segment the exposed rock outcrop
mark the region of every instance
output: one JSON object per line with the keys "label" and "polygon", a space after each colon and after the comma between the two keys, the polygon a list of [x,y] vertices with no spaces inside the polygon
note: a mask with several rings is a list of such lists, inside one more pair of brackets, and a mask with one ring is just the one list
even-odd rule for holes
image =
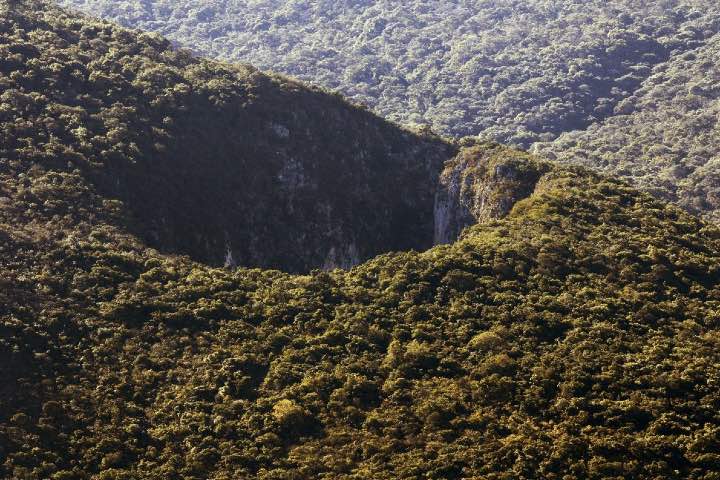
{"label": "exposed rock outcrop", "polygon": [[457,239],[465,227],[501,218],[508,214],[517,201],[527,197],[531,194],[542,175],[550,170],[550,165],[537,161],[527,153],[495,144],[478,144],[464,149],[453,159],[447,162],[439,180],[434,209],[434,244],[449,243]]}

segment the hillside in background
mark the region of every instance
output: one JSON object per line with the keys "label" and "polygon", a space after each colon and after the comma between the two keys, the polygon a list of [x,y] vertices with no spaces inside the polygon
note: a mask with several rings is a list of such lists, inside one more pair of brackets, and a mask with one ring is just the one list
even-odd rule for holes
{"label": "hillside in background", "polygon": [[644,81],[639,89],[616,108],[617,114],[583,131],[564,134],[554,142],[534,145],[534,151],[554,160],[600,168],[611,174],[629,179],[659,196],[678,203],[686,209],[702,213],[715,222],[720,220],[720,35],[715,35],[706,45],[686,54],[678,56],[654,69],[652,75]]}
{"label": "hillside in background", "polygon": [[489,0],[478,2],[394,2],[383,0],[356,2],[321,2],[266,0],[254,2],[152,0],[145,2],[62,0],[63,4],[136,28],[159,32],[206,55],[229,60],[249,62],[262,68],[282,72],[334,89],[400,123],[430,124],[435,131],[453,135],[473,135],[530,149],[566,163],[577,163],[622,177],[663,198],[718,221],[718,199],[717,58],[720,41],[720,4],[710,0],[643,2],[628,0],[599,1]]}
{"label": "hillside in background", "polygon": [[565,131],[582,129],[613,114],[615,106],[633,94],[655,65],[683,52],[697,48],[720,30],[720,6],[715,0],[612,1],[486,0],[475,2],[444,2],[373,0],[339,2],[296,0],[229,1],[225,0],[155,0],[140,2],[100,0],[61,0],[65,4],[134,28],[158,32],[207,56],[250,63],[260,68],[281,72],[334,89],[369,106],[383,116],[404,123],[428,123],[438,132],[455,136],[476,135],[526,148],[536,141],[548,141]]}
{"label": "hillside in background", "polygon": [[[450,144],[427,133],[411,133],[323,92],[249,68],[199,60],[156,37],[73,15],[37,0],[0,4],[0,356],[0,478],[30,480],[203,480],[545,478],[715,479],[720,470],[720,229],[623,183],[574,166],[557,166],[500,145],[465,140]],[[290,271],[326,260],[333,242],[352,235],[370,252],[450,242],[420,251],[385,253],[349,269],[293,274],[270,269],[214,268],[226,260],[279,265]],[[253,251],[234,232],[258,237]]]}

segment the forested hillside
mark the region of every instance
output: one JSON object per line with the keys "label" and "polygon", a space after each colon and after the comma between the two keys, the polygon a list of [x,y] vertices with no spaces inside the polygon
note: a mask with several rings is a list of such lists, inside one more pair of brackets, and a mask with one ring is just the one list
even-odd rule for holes
{"label": "forested hillside", "polygon": [[677,202],[687,209],[703,213],[713,221],[720,221],[720,35],[715,35],[703,47],[679,56],[657,67],[639,89],[616,108],[616,115],[583,131],[564,134],[553,143],[535,145],[534,150],[549,158],[567,163],[580,163],[588,166],[601,168],[608,173],[630,179],[659,196]]}
{"label": "forested hillside", "polygon": [[164,252],[182,253],[209,264],[273,267],[293,271],[350,266],[384,251],[427,248],[433,244],[433,203],[438,173],[456,148],[431,135],[409,132],[330,94],[278,76],[266,76],[252,68],[198,60],[185,51],[173,50],[168,41],[153,34],[136,35],[108,24],[34,11],[33,2],[12,8],[0,21],[0,145],[6,197],[32,200],[33,209],[25,214],[52,213],[55,199],[81,176],[92,180],[92,190],[125,203],[128,227],[145,241]]}
{"label": "forested hillside", "polygon": [[714,0],[673,0],[651,1],[623,0],[519,0],[445,1],[441,2],[377,0],[351,1],[265,0],[254,1],[156,0],[140,2],[108,0],[61,0],[65,4],[141,30],[156,31],[203,54],[228,60],[248,62],[262,69],[278,71],[334,89],[372,108],[383,116],[404,123],[428,123],[438,132],[458,136],[479,134],[497,141],[527,147],[537,141],[550,141],[562,132],[584,128],[613,114],[616,105],[633,94],[657,64],[703,45],[706,39],[720,31],[720,4]]}
{"label": "forested hillside", "polygon": [[684,0],[641,2],[630,0],[595,1],[489,0],[478,2],[396,2],[381,0],[358,2],[321,2],[266,0],[251,2],[157,0],[146,2],[62,0],[64,4],[137,28],[159,32],[206,55],[254,64],[262,68],[279,71],[338,90],[399,123],[430,124],[435,131],[455,135],[473,135],[523,147],[567,163],[578,163],[621,177],[714,221],[719,220],[717,99],[720,4],[713,0]]}
{"label": "forested hillside", "polygon": [[[450,144],[428,134],[407,132],[333,96],[253,69],[199,60],[162,39],[69,14],[36,0],[0,4],[0,407],[0,478],[16,480],[92,480],[519,479],[550,478],[716,479],[720,471],[720,229],[625,184],[574,166],[558,166],[498,145],[465,141]],[[317,260],[292,244],[316,204],[324,205],[337,233],[355,232],[381,252],[393,249],[414,234],[430,243],[437,214],[448,221],[438,235],[450,244],[377,256],[349,270],[313,271],[302,276],[270,269],[214,268],[214,258],[202,258],[198,233],[221,217],[260,237],[255,257],[278,262],[278,252]],[[265,203],[294,209],[298,223],[271,215]],[[303,245],[313,251],[315,230],[324,227],[311,224]],[[252,223],[235,212],[260,212]],[[306,181],[318,187],[284,190]]]}
{"label": "forested hillside", "polygon": [[[535,194],[517,204],[507,219],[470,229],[460,242],[418,253],[384,255],[352,270],[296,276],[269,271],[211,269],[184,259],[160,256],[108,227],[97,224],[66,242],[19,244],[17,226],[4,224],[3,271],[14,275],[9,306],[3,307],[3,386],[0,431],[3,478],[42,479],[257,479],[552,478],[711,479],[720,472],[719,382],[720,231],[621,184],[577,171],[556,170],[542,177]],[[15,270],[7,261],[26,251],[33,253],[32,267]]]}

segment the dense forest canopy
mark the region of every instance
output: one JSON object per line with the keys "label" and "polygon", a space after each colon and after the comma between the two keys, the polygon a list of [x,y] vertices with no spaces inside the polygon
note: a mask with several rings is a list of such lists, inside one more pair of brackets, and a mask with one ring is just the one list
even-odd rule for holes
{"label": "dense forest canopy", "polygon": [[417,0],[399,2],[391,0],[337,1],[279,0],[239,1],[215,0],[155,0],[139,2],[108,0],[64,0],[60,2],[147,32],[156,31],[203,54],[227,60],[248,62],[262,69],[278,71],[334,89],[370,107],[383,116],[404,123],[428,123],[438,132],[458,136],[479,134],[497,141],[527,147],[536,141],[551,140],[562,132],[584,128],[613,114],[615,107],[634,92],[657,64],[699,46],[720,30],[720,6],[715,0],[674,0],[652,1],[626,0],[498,0],[430,2]]}
{"label": "dense forest canopy", "polygon": [[720,35],[715,35],[702,47],[678,56],[655,68],[652,74],[635,93],[623,101],[616,109],[616,115],[583,131],[563,134],[556,142],[534,145],[534,151],[554,160],[601,168],[608,173],[630,179],[659,196],[676,202],[687,209],[704,214],[713,221],[720,221]]}
{"label": "dense forest canopy", "polygon": [[716,221],[720,204],[718,195],[717,62],[720,39],[720,4],[714,0],[610,1],[489,0],[470,2],[389,1],[335,2],[268,0],[246,2],[183,0],[158,0],[139,2],[97,0],[61,0],[63,4],[137,28],[158,32],[203,54],[233,61],[244,61],[334,89],[398,122],[430,125],[437,132],[454,135],[474,135],[526,148],[564,162],[574,162],[625,178],[659,196]]}
{"label": "dense forest canopy", "polygon": [[[0,168],[0,477],[16,480],[126,480],[347,479],[566,478],[714,479],[720,471],[720,229],[620,182],[574,167],[551,166],[522,153],[484,144],[449,145],[435,137],[409,133],[300,85],[245,69],[195,59],[156,36],[137,33],[68,14],[39,2],[30,0],[0,18],[3,147]],[[164,178],[184,189],[188,169],[220,150],[194,151],[198,157],[162,157],[163,147],[192,128],[205,141],[204,125],[154,121],[176,111],[205,112],[201,122],[246,118],[266,126],[262,111],[277,108],[274,94],[285,100],[286,117],[309,115],[308,96],[329,116],[337,136],[367,121],[376,139],[394,138],[400,166],[412,160],[403,151],[461,153],[446,165],[442,184],[451,193],[454,178],[467,179],[478,191],[460,191],[457,198],[494,199],[501,208],[503,188],[513,197],[507,216],[465,229],[459,241],[425,250],[383,254],[351,269],[295,275],[274,270],[216,268],[150,248],[149,221],[109,179]],[[224,139],[222,145],[257,149],[256,163],[272,162],[260,136]],[[387,165],[357,160],[371,182]],[[228,153],[227,168],[247,157]],[[418,171],[408,168],[396,172],[414,179]],[[175,164],[159,170],[151,160]],[[239,98],[256,107],[240,107]]]}

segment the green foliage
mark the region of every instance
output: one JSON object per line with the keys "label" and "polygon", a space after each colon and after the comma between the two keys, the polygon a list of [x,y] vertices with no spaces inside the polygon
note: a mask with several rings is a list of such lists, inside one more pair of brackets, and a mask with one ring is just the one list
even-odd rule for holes
{"label": "green foliage", "polygon": [[720,90],[718,86],[720,71],[717,60],[720,53],[720,35],[715,35],[702,47],[677,57],[654,69],[652,74],[635,93],[617,107],[616,115],[584,131],[565,134],[552,143],[534,145],[536,152],[557,161],[598,167],[611,174],[625,178],[661,197],[677,203],[689,210],[702,214],[712,221],[720,221],[720,178],[718,174],[720,155],[716,146],[720,144]]}
{"label": "green foliage", "polygon": [[6,460],[0,469],[6,478],[538,478],[712,478],[720,472],[716,457],[720,366],[720,230],[621,184],[580,170],[555,169],[545,175],[535,193],[518,203],[507,218],[468,228],[460,241],[423,252],[385,254],[353,269],[296,276],[274,271],[212,269],[183,258],[162,256],[114,227],[98,225],[71,242],[48,243],[34,237],[23,247],[10,241],[2,266],[12,279],[3,318],[4,358],[22,369],[2,372],[14,395],[2,397],[0,440]]}
{"label": "green foliage", "polygon": [[713,0],[642,2],[627,0],[487,0],[472,2],[446,2],[406,1],[400,6],[391,0],[340,2],[310,2],[303,0],[263,0],[239,3],[226,0],[160,0],[152,2],[105,0],[64,0],[60,3],[138,29],[157,32],[213,58],[246,62],[268,70],[286,73],[340,91],[351,99],[366,104],[385,117],[405,123],[429,124],[437,131],[456,136],[480,134],[495,141],[526,147],[537,141],[553,140],[560,133],[584,128],[613,114],[615,107],[628,98],[651,73],[653,67],[674,56],[695,49],[720,30],[718,3]]}
{"label": "green foliage", "polygon": [[[253,72],[195,60],[160,39],[77,18],[31,2],[32,9],[12,12],[0,20],[2,81],[16,86],[1,93],[10,109],[0,124],[0,395],[0,477],[11,479],[230,479],[565,478],[712,479],[720,475],[717,453],[720,441],[720,229],[620,183],[577,168],[553,168],[523,154],[512,155],[514,171],[543,173],[506,216],[467,229],[459,241],[425,250],[383,254],[350,270],[316,271],[301,275],[258,269],[219,269],[150,248],[137,203],[114,188],[111,180],[141,182],[146,176],[184,183],[191,160],[148,153],[161,125],[183,124],[180,106],[169,115],[159,99],[179,95],[190,113],[200,103],[210,125],[213,111],[223,118],[242,92],[286,96],[247,79]],[[475,145],[464,152],[470,166],[501,151],[497,147]],[[436,138],[406,134],[407,147],[452,149]],[[89,67],[103,85],[99,90],[82,71]],[[161,169],[155,163],[176,159],[178,169]],[[191,222],[173,234],[193,235]],[[264,102],[246,118],[262,118]],[[296,85],[297,95],[316,95]]]}

